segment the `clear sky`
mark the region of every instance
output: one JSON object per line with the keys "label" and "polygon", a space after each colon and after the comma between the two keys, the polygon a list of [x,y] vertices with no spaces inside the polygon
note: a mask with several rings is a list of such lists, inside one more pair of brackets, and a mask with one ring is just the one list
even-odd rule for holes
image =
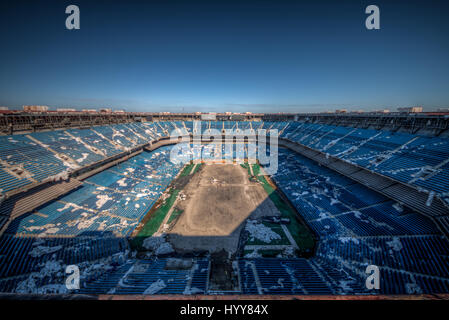
{"label": "clear sky", "polygon": [[[449,1],[354,0],[312,1],[235,1],[229,0],[185,1],[80,1],[26,1],[1,1],[0,8],[0,106],[20,107],[25,104],[37,104],[58,107],[98,108],[107,106],[130,111],[156,111],[312,112],[342,108],[366,110],[402,106],[422,105],[428,108],[449,107]],[[380,30],[366,30],[365,25],[365,7],[374,3],[380,7]],[[81,16],[80,30],[67,30],[65,8],[71,4],[79,5]]]}

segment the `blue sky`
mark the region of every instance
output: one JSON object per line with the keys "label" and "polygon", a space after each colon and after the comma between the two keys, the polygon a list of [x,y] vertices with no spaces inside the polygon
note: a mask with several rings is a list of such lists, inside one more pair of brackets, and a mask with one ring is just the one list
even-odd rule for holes
{"label": "blue sky", "polygon": [[[403,106],[422,105],[428,108],[449,107],[449,7],[446,1],[194,1],[71,1],[3,1],[0,5],[0,32],[2,47],[0,51],[0,105],[12,108],[28,104],[41,104],[53,107],[70,107],[87,108],[110,107],[132,111],[156,111],[312,112],[342,108],[367,110]],[[365,29],[365,7],[370,4],[377,4],[381,12],[381,30]],[[81,12],[81,30],[65,29],[65,6],[77,4]]]}

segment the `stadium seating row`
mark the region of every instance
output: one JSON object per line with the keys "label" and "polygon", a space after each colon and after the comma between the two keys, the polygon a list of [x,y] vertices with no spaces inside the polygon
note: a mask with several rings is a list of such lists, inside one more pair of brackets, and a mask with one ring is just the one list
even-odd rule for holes
{"label": "stadium seating row", "polygon": [[111,233],[119,237],[124,237],[130,234],[166,188],[171,181],[180,171],[182,164],[174,164],[169,161],[169,147],[162,147],[152,152],[145,151],[129,160],[116,166],[112,167],[85,180],[82,186],[74,191],[54,201],[39,208],[34,212],[24,215],[12,221],[5,232],[8,234],[26,236],[32,235],[37,236],[80,236],[88,232]]}
{"label": "stadium seating row", "polygon": [[366,265],[377,265],[381,271],[381,293],[432,293],[449,292],[449,261],[447,260],[449,244],[447,240],[429,219],[397,204],[385,197],[303,157],[287,149],[279,149],[280,170],[272,178],[320,239],[315,258],[311,259],[324,278],[329,277],[343,293],[373,293],[362,286]]}
{"label": "stadium seating row", "polygon": [[444,138],[423,136],[406,133],[328,125],[312,123],[292,122],[281,136],[333,156],[337,157],[407,184],[413,185],[417,188],[445,196],[449,189],[449,138]]}
{"label": "stadium seating row", "polygon": [[72,129],[44,132],[38,132],[8,136],[0,136],[0,194],[37,182],[41,182],[62,173],[88,165],[148,143],[157,139],[162,136],[168,136],[171,131],[175,130],[175,123],[153,123],[145,122],[93,127],[89,129]]}

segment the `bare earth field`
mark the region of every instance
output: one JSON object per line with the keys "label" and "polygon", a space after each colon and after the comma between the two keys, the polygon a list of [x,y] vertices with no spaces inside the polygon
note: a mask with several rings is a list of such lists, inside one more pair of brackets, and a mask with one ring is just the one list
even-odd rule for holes
{"label": "bare earth field", "polygon": [[182,191],[186,196],[186,200],[178,202],[178,206],[183,212],[174,226],[168,233],[168,239],[178,253],[206,250],[212,252],[219,251],[223,249],[231,253],[235,252],[238,246],[239,238],[246,219],[272,215],[280,216],[279,212],[263,188],[259,183],[249,181],[248,172],[238,164],[207,164],[196,174],[192,178]]}

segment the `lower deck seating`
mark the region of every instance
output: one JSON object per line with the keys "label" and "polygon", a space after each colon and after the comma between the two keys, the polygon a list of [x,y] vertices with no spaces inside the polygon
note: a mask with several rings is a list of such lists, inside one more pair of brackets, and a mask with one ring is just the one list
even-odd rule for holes
{"label": "lower deck seating", "polygon": [[162,147],[156,151],[150,152],[143,152],[130,160],[110,168],[87,179],[80,188],[58,199],[12,221],[6,230],[7,234],[18,234],[24,236],[79,236],[87,232],[112,233],[118,236],[128,236],[135,228],[149,210],[181,168],[181,164],[172,164],[169,160],[169,151],[171,147]]}
{"label": "lower deck seating", "polygon": [[78,264],[85,261],[95,261],[126,250],[128,247],[127,241],[123,238],[112,237],[111,235],[100,237],[100,235],[95,233],[84,233],[86,234],[75,238],[42,238],[20,237],[9,235],[3,235],[0,244],[0,255],[2,258],[0,261],[0,279],[26,274],[33,272],[39,271],[46,262],[51,261],[57,261],[65,265]]}
{"label": "lower deck seating", "polygon": [[409,209],[391,201],[387,198],[356,183],[339,179],[337,174],[312,162],[312,161],[286,149],[279,149],[279,170],[272,178],[297,209],[299,213],[320,239],[316,254],[312,261],[322,270],[321,274],[326,278],[334,269],[341,272],[330,276],[341,289],[340,293],[374,293],[361,286],[366,266],[371,264],[379,266],[381,273],[381,293],[416,293],[449,292],[449,265],[448,254],[449,242],[429,219]]}

